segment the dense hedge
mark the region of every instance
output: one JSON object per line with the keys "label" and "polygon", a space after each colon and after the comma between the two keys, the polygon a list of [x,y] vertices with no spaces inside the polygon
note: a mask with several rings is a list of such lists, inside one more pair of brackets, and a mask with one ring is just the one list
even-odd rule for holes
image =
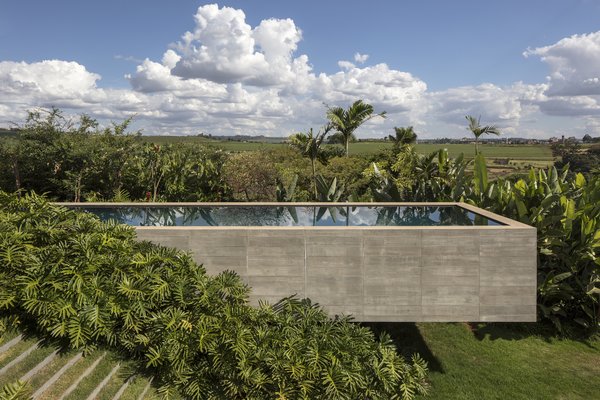
{"label": "dense hedge", "polygon": [[285,299],[273,306],[250,307],[248,303],[248,289],[235,273],[227,272],[211,277],[186,254],[176,250],[136,241],[134,229],[127,226],[102,222],[93,216],[54,205],[35,195],[17,196],[0,192],[0,316],[4,323],[18,324],[22,329],[33,329],[43,336],[60,341],[68,348],[90,350],[98,346],[107,346],[136,361],[140,369],[152,374],[165,396],[175,391],[189,398],[258,399],[409,399],[424,391],[425,365],[416,355],[410,363],[400,357],[386,335],[376,341],[371,331],[343,317],[330,318],[318,307],[307,300]]}

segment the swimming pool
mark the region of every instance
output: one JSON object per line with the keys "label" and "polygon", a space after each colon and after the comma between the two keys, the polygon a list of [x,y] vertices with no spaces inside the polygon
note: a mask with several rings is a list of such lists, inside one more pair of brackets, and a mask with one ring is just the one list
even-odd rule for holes
{"label": "swimming pool", "polygon": [[356,205],[332,206],[326,204],[281,206],[242,204],[216,206],[191,206],[163,206],[157,205],[147,206],[141,205],[113,207],[108,206],[98,207],[84,207],[85,211],[95,214],[103,220],[113,219],[122,223],[135,226],[340,226],[487,226],[502,225],[502,223],[456,205],[435,206],[429,205],[377,206]]}
{"label": "swimming pool", "polygon": [[138,239],[186,250],[211,274],[233,269],[252,288],[250,299],[256,305],[260,300],[272,302],[293,294],[318,302],[331,314],[352,314],[357,321],[536,321],[537,249],[535,228],[463,203],[152,203],[65,203],[70,207],[85,209],[104,219],[112,219],[135,226]]}

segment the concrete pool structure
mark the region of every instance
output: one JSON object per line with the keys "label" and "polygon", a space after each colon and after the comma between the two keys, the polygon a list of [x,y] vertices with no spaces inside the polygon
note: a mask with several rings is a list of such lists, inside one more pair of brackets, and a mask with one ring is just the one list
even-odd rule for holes
{"label": "concrete pool structure", "polygon": [[[536,321],[536,229],[529,226],[463,203],[326,203],[317,205],[325,207],[386,206],[454,206],[496,222],[496,225],[464,226],[135,226],[138,238],[191,252],[197,262],[203,264],[209,274],[215,274],[224,270],[234,270],[252,288],[251,301],[256,304],[259,299],[274,302],[293,294],[308,298],[322,305],[331,314],[352,314],[357,321],[388,321],[392,322],[415,321]],[[288,207],[292,205],[312,206],[316,203],[153,203],[153,207],[207,206],[246,207],[259,206]],[[66,203],[69,207],[84,208],[149,207],[150,203]]]}

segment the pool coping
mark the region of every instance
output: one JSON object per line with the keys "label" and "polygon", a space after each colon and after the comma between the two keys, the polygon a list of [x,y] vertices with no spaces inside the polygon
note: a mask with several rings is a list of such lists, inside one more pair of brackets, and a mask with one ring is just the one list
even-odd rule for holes
{"label": "pool coping", "polygon": [[175,229],[209,230],[222,229],[236,230],[241,229],[249,230],[260,229],[286,230],[311,229],[322,230],[343,229],[358,230],[439,229],[481,229],[485,230],[508,229],[537,229],[531,226],[469,204],[462,202],[58,202],[53,204],[74,208],[152,207],[162,208],[173,207],[255,207],[264,206],[287,207],[354,207],[367,206],[372,207],[381,206],[388,207],[411,206],[456,206],[497,222],[502,225],[476,225],[466,226],[454,225],[432,226],[133,226],[137,229],[145,230],[170,228]]}

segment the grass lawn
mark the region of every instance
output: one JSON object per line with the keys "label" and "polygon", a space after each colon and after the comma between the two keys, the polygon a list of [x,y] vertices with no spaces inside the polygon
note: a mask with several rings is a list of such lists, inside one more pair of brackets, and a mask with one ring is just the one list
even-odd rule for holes
{"label": "grass lawn", "polygon": [[383,329],[390,333],[398,346],[407,356],[416,351],[429,362],[430,393],[427,399],[567,399],[600,399],[600,341],[580,341],[527,334],[522,330],[502,324],[426,323],[412,324],[370,324],[376,330]]}
{"label": "grass lawn", "polygon": [[[598,399],[600,391],[600,341],[564,339],[529,333],[533,325],[442,323],[372,323],[367,325],[377,334],[382,331],[390,333],[399,350],[408,357],[417,352],[428,362],[430,394],[422,400],[457,399],[465,400],[510,399]],[[85,399],[108,374],[119,360],[109,351],[89,375],[83,379],[67,399]],[[57,398],[105,351],[97,351],[78,361],[56,382],[43,394],[43,398]],[[0,386],[17,379],[51,353],[52,347],[41,347],[0,378]],[[126,363],[121,362],[122,367],[108,382],[97,398],[111,400],[132,372]],[[28,383],[33,390],[39,387],[76,353],[70,352],[59,356]],[[137,399],[148,384],[148,379],[136,376],[123,393],[122,399]],[[3,365],[27,348],[37,340],[30,338],[16,345],[4,355]],[[144,398],[158,398],[156,390],[152,387]]]}

